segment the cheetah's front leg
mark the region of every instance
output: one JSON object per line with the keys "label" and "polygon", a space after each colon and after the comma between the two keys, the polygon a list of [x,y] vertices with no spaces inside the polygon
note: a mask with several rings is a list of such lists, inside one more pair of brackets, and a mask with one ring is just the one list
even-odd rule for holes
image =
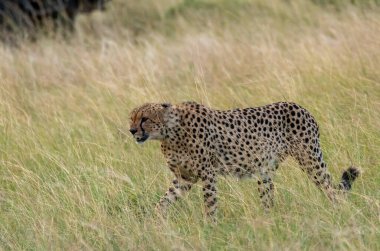
{"label": "cheetah's front leg", "polygon": [[191,188],[193,183],[180,179],[175,178],[172,182],[172,186],[168,189],[164,196],[163,195],[158,203],[157,202],[156,208],[156,212],[162,215],[165,215],[168,207],[169,205],[185,195]]}

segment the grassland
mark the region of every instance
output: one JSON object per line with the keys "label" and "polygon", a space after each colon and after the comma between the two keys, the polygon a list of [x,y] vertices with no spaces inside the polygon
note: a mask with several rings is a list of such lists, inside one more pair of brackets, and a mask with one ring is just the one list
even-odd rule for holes
{"label": "grassland", "polygon": [[[283,1],[277,0],[199,1],[130,1],[114,0],[106,13],[80,18],[76,36],[68,40],[43,36],[35,43],[25,41],[17,48],[2,46],[0,50],[0,250],[207,250],[380,250],[380,9],[376,1],[354,1],[351,5],[343,1]],[[128,134],[128,113],[134,107],[146,102],[179,102],[194,100],[216,108],[258,106],[277,101],[295,101],[310,110],[320,123],[322,147],[330,170],[337,182],[343,170],[351,164],[362,167],[363,173],[344,203],[333,207],[321,192],[311,183],[291,158],[282,164],[276,179],[276,204],[271,214],[265,214],[260,205],[255,180],[237,182],[232,177],[219,180],[219,225],[209,225],[203,218],[201,188],[195,187],[187,198],[172,207],[167,220],[160,220],[153,215],[154,204],[168,187],[172,176],[166,167],[157,142],[148,142],[142,146],[135,144]]]}

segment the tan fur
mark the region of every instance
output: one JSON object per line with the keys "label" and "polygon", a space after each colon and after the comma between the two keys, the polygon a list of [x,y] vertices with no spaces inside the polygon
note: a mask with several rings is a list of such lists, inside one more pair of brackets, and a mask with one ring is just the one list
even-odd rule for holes
{"label": "tan fur", "polygon": [[187,102],[176,105],[162,104],[145,104],[131,112],[131,131],[137,141],[141,143],[148,139],[156,139],[161,141],[161,149],[167,161],[168,166],[175,176],[172,185],[158,203],[156,208],[161,212],[165,212],[168,205],[190,190],[193,184],[200,180],[203,184],[204,200],[207,215],[211,216],[215,214],[217,205],[216,190],[216,183],[218,175],[233,175],[240,178],[247,177],[257,177],[260,197],[265,209],[272,207],[274,191],[273,178],[280,162],[288,156],[294,157],[313,182],[326,193],[331,200],[335,200],[335,189],[346,190],[350,188],[353,181],[359,174],[356,168],[351,168],[344,173],[341,184],[333,186],[330,175],[324,162],[319,142],[319,131],[317,123],[311,114],[305,109],[294,103],[281,102],[260,107],[230,110],[226,111],[214,110],[194,102]]}

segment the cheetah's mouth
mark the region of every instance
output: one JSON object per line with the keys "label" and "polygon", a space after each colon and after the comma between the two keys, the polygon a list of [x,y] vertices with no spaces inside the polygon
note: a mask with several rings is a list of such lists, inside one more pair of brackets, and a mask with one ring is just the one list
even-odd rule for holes
{"label": "cheetah's mouth", "polygon": [[146,133],[141,136],[143,137],[136,138],[137,143],[141,144],[141,143],[145,142],[149,137],[149,134],[146,134]]}

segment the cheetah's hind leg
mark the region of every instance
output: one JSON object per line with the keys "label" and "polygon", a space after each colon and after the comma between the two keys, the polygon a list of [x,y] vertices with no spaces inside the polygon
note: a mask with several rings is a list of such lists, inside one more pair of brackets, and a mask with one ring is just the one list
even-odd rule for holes
{"label": "cheetah's hind leg", "polygon": [[274,206],[274,187],[273,180],[275,172],[278,168],[279,164],[277,160],[273,159],[272,159],[263,167],[264,169],[260,171],[259,179],[257,183],[258,183],[258,189],[260,198],[262,202],[262,204],[266,213],[269,213],[270,209]]}

